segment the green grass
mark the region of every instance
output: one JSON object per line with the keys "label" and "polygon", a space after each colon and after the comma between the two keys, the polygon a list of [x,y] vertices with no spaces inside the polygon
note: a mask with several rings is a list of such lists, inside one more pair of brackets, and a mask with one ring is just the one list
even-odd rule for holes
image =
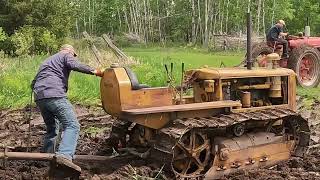
{"label": "green grass", "polygon": [[[5,64],[5,68],[0,71],[0,108],[20,108],[26,106],[30,101],[30,96],[31,92],[30,85],[41,63],[46,57],[44,56],[37,56],[33,58],[22,58],[19,64],[19,59],[2,59],[0,63]],[[99,97],[100,96],[99,89],[99,78],[75,72],[73,72],[70,77],[69,84],[68,98],[72,101],[81,104],[86,104],[91,105],[96,104],[100,102]]]}
{"label": "green grass", "polygon": [[229,52],[209,53],[205,51],[200,49],[182,48],[143,48],[145,49],[139,48],[125,48],[125,52],[143,62],[165,63],[169,63],[173,62],[178,64],[185,63],[186,68],[197,68],[201,66],[206,65],[214,67],[219,67],[223,62],[227,66],[232,66],[238,64],[244,58],[244,53]]}
{"label": "green grass", "polygon": [[298,87],[297,94],[305,99],[303,101],[304,106],[310,109],[311,109],[311,107],[314,102],[314,100],[320,101],[320,87],[307,89],[306,88]]}
{"label": "green grass", "polygon": [[176,80],[176,84],[178,84],[181,78],[181,73],[182,69],[181,64],[184,63],[185,65],[185,69],[198,68],[207,65],[210,67],[220,67],[222,63],[227,66],[233,66],[239,64],[243,58],[243,53],[226,52],[216,53],[209,53],[201,49],[181,48],[153,48],[126,48],[125,51],[129,56],[133,56],[141,63],[132,67],[134,71],[137,75],[139,80],[143,83],[150,85],[154,87],[159,86],[165,86],[167,78],[166,71],[164,65],[167,64],[170,72],[170,63],[174,63],[173,74]]}

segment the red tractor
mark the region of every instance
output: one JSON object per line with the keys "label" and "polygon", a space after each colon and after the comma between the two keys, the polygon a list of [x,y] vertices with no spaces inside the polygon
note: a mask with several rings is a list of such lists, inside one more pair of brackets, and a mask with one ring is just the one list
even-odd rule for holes
{"label": "red tractor", "polygon": [[[301,35],[299,36],[290,36],[286,37],[288,41],[289,47],[289,58],[281,59],[280,64],[281,67],[289,68],[295,71],[297,75],[297,80],[299,84],[303,87],[309,88],[318,86],[320,79],[320,37],[309,37]],[[257,65],[262,66],[266,66],[267,64],[266,55],[272,53],[278,53],[281,58],[282,52],[282,45],[273,44],[273,43],[262,42],[252,45],[252,58]]]}

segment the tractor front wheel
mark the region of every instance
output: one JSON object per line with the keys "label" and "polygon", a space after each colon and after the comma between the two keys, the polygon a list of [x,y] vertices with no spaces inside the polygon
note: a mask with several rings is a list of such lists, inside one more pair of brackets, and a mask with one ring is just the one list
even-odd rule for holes
{"label": "tractor front wheel", "polygon": [[306,88],[310,88],[318,86],[318,85],[320,81],[320,52],[315,48],[314,48],[307,46],[301,46],[303,47],[296,48],[291,51],[288,63],[288,67],[296,72],[297,76],[297,81],[299,85]]}

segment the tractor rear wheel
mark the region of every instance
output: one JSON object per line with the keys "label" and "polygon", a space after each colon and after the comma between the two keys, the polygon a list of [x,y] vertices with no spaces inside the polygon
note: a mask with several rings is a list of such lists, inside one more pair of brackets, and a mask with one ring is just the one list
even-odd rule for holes
{"label": "tractor rear wheel", "polygon": [[258,66],[262,67],[266,66],[266,58],[265,58],[268,54],[273,53],[273,49],[266,44],[266,42],[262,42],[260,43],[254,44],[252,48],[252,59],[254,63],[254,64],[258,64]]}
{"label": "tractor rear wheel", "polygon": [[320,52],[315,48],[314,48],[307,46],[301,46],[301,47],[293,49],[290,54],[288,63],[288,67],[296,72],[297,76],[297,81],[299,85],[306,88],[310,88],[318,86],[318,85],[320,81]]}

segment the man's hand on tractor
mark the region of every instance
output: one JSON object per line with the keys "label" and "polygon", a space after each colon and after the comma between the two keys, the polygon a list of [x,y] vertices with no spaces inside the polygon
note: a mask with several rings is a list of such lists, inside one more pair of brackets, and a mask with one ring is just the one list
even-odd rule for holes
{"label": "man's hand on tractor", "polygon": [[103,77],[104,72],[99,69],[97,69],[93,71],[93,74],[100,77]]}

